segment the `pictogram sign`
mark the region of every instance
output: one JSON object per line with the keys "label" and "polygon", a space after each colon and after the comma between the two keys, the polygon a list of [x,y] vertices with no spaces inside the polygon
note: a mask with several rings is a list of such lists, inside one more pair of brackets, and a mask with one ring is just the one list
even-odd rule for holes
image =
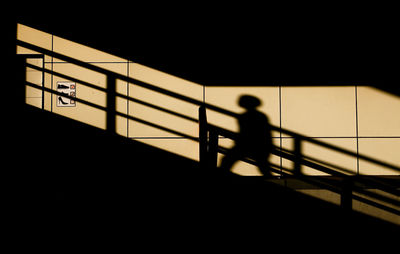
{"label": "pictogram sign", "polygon": [[[76,85],[74,82],[64,81],[61,81],[57,82],[57,91],[62,94],[64,94],[68,96],[76,98]],[[57,95],[57,107],[75,107],[77,102],[73,99],[68,97],[60,96],[62,95]]]}

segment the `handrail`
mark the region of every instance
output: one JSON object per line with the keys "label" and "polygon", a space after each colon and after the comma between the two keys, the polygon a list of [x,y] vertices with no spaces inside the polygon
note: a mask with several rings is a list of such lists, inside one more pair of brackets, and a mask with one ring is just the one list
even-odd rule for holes
{"label": "handrail", "polygon": [[[17,41],[17,45],[60,59],[82,67],[87,68],[106,75],[111,76],[115,79],[119,79],[153,91],[161,93],[186,102],[199,106],[203,106],[207,109],[215,111],[228,116],[236,118],[238,114],[217,106],[198,100],[155,86],[134,78],[125,76],[97,66],[54,52],[32,44],[18,40]],[[304,136],[298,133],[275,126],[271,126],[271,130],[278,131],[291,137],[298,138],[305,141],[328,148],[347,155],[353,156],[371,163],[391,169],[400,172],[400,168],[389,164],[345,149]],[[71,77],[69,78],[92,88],[107,92],[107,89],[91,85],[90,83],[75,79]],[[225,132],[227,135],[236,135],[215,125],[213,128],[217,128],[222,134],[223,137]],[[129,97],[123,94],[117,93],[114,95],[134,101],[135,99]],[[45,69],[43,71],[57,75],[61,75],[62,78],[66,75]],[[192,118],[188,118],[192,121],[197,122],[197,120]],[[32,65],[30,67],[39,69],[39,67]]]}
{"label": "handrail", "polygon": [[[341,198],[341,206],[346,209],[352,209],[351,201],[353,198],[357,200],[390,212],[394,214],[400,215],[400,210],[387,206],[383,205],[362,197],[352,192],[358,192],[363,195],[368,195],[372,198],[382,200],[396,206],[400,206],[400,201],[375,193],[365,191],[364,188],[357,187],[357,185],[366,184],[374,188],[380,189],[388,193],[399,196],[400,194],[400,189],[382,182],[376,181],[370,178],[350,174],[351,172],[339,166],[340,172],[331,168],[339,168],[329,163],[325,166],[322,161],[303,156],[300,150],[301,145],[300,142],[309,141],[314,141],[296,134],[295,139],[298,145],[295,145],[295,150],[291,151],[275,146],[270,153],[295,162],[294,169],[287,169],[279,171],[271,167],[271,171],[286,176],[294,176],[304,181],[340,194]],[[201,142],[200,146],[208,146],[201,148],[201,151],[207,151],[207,155],[201,156],[210,160],[205,164],[209,167],[216,167],[216,158],[218,152],[225,153],[224,149],[218,148],[218,136],[220,135],[233,140],[237,140],[237,133],[232,132],[222,128],[207,123],[205,108],[200,110],[204,112],[200,114],[200,125],[204,132],[208,131],[209,135],[209,143]],[[342,178],[341,183],[337,186],[332,186],[332,182],[321,179],[316,180],[312,178],[302,176],[299,169],[302,164],[333,176],[337,176]],[[255,165],[257,164],[251,160],[245,159],[245,162]],[[318,161],[316,164],[312,160]],[[285,133],[294,133],[289,131]],[[322,143],[318,141],[314,143]],[[349,155],[352,153],[347,151]]]}
{"label": "handrail", "polygon": [[[119,74],[108,70],[43,48],[23,41],[17,40],[17,45],[63,60],[67,62],[107,75],[107,88],[102,88],[81,80],[50,70],[26,63],[25,66],[74,81],[94,89],[107,93],[107,106],[105,107],[77,98],[73,99],[84,104],[107,111],[107,130],[111,133],[115,133],[115,119],[117,115],[125,117],[132,120],[138,121],[150,126],[161,129],[192,140],[199,141],[200,147],[200,162],[203,168],[211,168],[216,166],[217,154],[222,151],[218,145],[218,138],[220,135],[235,140],[238,134],[227,130],[207,123],[207,119],[206,110],[209,109],[236,118],[238,114],[214,105],[208,104],[203,102],[136,79]],[[323,166],[320,161],[301,155],[301,142],[309,142],[347,155],[354,156],[372,163],[392,169],[400,172],[399,168],[393,165],[334,146],[299,134],[273,125],[272,129],[288,135],[294,138],[295,142],[295,147],[294,151],[289,151],[276,146],[271,153],[290,160],[294,162],[294,168],[280,173],[287,176],[294,175],[302,178],[300,170],[301,165],[306,165],[328,174],[340,176],[345,178],[347,183],[353,186],[355,181],[361,182],[370,186],[381,189],[395,195],[400,195],[400,190],[383,182],[373,179],[346,174],[342,168],[341,171],[334,171],[335,165]],[[188,120],[199,123],[199,138],[193,137],[135,117],[125,114],[116,111],[115,100],[117,96],[130,101],[141,103],[146,106],[152,107]],[[115,83],[117,79],[122,80],[183,101],[199,106],[199,119],[192,118],[133,98],[116,92]],[[44,87],[39,87],[47,92],[69,97],[54,90]],[[349,194],[347,189],[349,185],[345,183],[345,187],[338,190],[342,193],[347,193],[344,196],[352,195],[351,190]],[[327,188],[329,184],[321,182],[315,183],[313,184],[321,184]],[[37,87],[39,85],[25,82],[27,85]],[[337,192],[338,188],[334,187]]]}

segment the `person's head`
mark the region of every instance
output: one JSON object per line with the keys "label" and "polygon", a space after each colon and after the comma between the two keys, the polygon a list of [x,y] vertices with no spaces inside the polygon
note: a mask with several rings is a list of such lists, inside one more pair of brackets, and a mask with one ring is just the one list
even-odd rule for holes
{"label": "person's head", "polygon": [[261,101],[257,98],[251,95],[241,95],[238,102],[239,106],[240,106],[248,110],[253,110],[257,107],[261,105]]}

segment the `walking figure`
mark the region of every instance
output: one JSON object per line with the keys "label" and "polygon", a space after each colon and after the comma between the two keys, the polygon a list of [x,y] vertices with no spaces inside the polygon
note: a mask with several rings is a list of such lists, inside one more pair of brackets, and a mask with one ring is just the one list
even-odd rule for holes
{"label": "walking figure", "polygon": [[244,95],[239,98],[238,105],[246,109],[246,112],[238,116],[239,130],[238,138],[236,139],[234,147],[228,151],[226,155],[222,160],[220,168],[226,172],[230,172],[233,165],[237,161],[245,158],[249,158],[255,161],[260,173],[267,177],[271,176],[269,161],[269,156],[272,149],[271,129],[268,118],[265,114],[257,110],[257,107],[261,105],[261,101],[256,97],[248,95]]}

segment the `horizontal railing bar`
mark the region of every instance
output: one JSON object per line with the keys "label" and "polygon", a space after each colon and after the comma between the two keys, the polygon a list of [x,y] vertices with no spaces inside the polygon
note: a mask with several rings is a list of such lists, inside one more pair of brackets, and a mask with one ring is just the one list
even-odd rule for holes
{"label": "horizontal railing bar", "polygon": [[358,187],[354,187],[353,190],[354,191],[361,194],[377,199],[384,202],[390,203],[396,206],[399,206],[399,210],[400,208],[400,201],[394,199],[390,197],[385,196],[374,192],[369,191],[366,189]]}
{"label": "horizontal railing bar", "polygon": [[[237,114],[212,105],[205,104],[199,101],[161,88],[155,87],[152,85],[108,71],[104,69],[90,65],[89,69],[97,71],[104,74],[113,76],[115,78],[128,81],[134,80],[135,84],[139,83],[142,86],[161,93],[166,94],[179,99],[199,105],[203,105],[212,110],[226,112],[227,115],[236,116]],[[295,162],[297,161],[304,165],[333,175],[346,176],[345,174],[341,174],[336,171],[310,161],[308,157],[304,157],[298,158],[285,151],[275,149],[272,153]],[[322,142],[305,137],[293,132],[281,129],[282,128],[272,127],[274,128],[282,133],[289,133],[296,138],[300,138],[301,140],[310,142],[350,155],[356,156],[375,163],[390,167],[391,165],[342,149]],[[79,98],[70,96],[54,90],[26,81],[26,85],[40,89],[50,93],[65,97],[87,105],[96,108],[103,110],[107,112],[107,108]],[[163,130],[191,140],[198,141],[198,138],[172,130],[168,128],[125,114],[117,112],[115,114],[129,119],[135,121],[140,122],[149,126]],[[101,88],[84,81],[59,73],[42,68],[26,63],[26,66],[32,68],[50,73],[85,85],[92,88],[107,92],[107,89]],[[190,117],[185,116],[180,114],[130,97],[122,94],[117,94],[117,96],[136,102],[141,103],[146,106],[152,107],[178,116],[193,121],[198,122],[198,120]],[[361,197],[355,196],[355,198],[364,200],[375,206],[386,210],[390,209],[398,214],[400,213],[397,210],[383,206],[383,205]],[[226,137],[237,137],[236,133],[214,126],[213,128],[217,129]],[[325,187],[333,188],[340,193],[340,189],[324,182],[318,181],[312,181],[313,183]],[[387,202],[392,202],[391,198],[368,192],[368,194],[374,198],[380,198]],[[292,175],[283,171],[292,172],[288,169],[283,169],[283,167],[277,167],[274,172],[289,176]],[[84,63],[78,60],[74,60],[81,66],[85,65]],[[255,162],[246,159],[245,161],[255,165]],[[304,180],[302,176],[298,178]],[[394,204],[398,204],[397,200]],[[367,194],[365,191],[363,194]]]}
{"label": "horizontal railing bar", "polygon": [[55,71],[40,67],[27,63],[26,66],[30,68],[32,68],[36,70],[45,72],[49,74],[63,78],[68,80],[71,81],[82,84],[91,88],[99,90],[105,92],[107,92],[107,89],[94,85],[93,84],[86,81],[69,76]]}
{"label": "horizontal railing bar", "polygon": [[77,97],[73,97],[62,93],[51,89],[46,87],[41,86],[37,84],[36,84],[26,81],[26,85],[39,89],[42,89],[47,92],[54,94],[70,99],[72,99],[76,101],[87,105],[95,108],[100,109],[104,111],[107,111],[107,108],[96,104],[79,98]]}
{"label": "horizontal railing bar", "polygon": [[130,101],[138,103],[145,106],[150,107],[154,109],[168,113],[172,115],[174,115],[184,119],[187,120],[198,123],[198,119],[193,118],[176,112],[168,109],[163,108],[147,102],[128,96],[118,93],[117,92],[116,96],[121,98],[126,99]]}
{"label": "horizontal railing bar", "polygon": [[398,215],[400,215],[400,211],[391,207],[386,206],[382,204],[368,199],[354,194],[353,193],[352,198],[361,202],[375,207],[389,212]]}
{"label": "horizontal railing bar", "polygon": [[321,141],[304,136],[303,136],[291,131],[272,126],[272,129],[276,131],[280,130],[283,133],[289,134],[295,138],[300,138],[302,142],[306,141],[314,144],[322,146],[326,148],[340,152],[344,154],[359,158],[360,159],[365,160],[369,162],[395,170],[400,172],[400,168],[397,167],[381,161],[350,151]]}
{"label": "horizontal railing bar", "polygon": [[[270,153],[289,160],[295,162],[293,161],[299,160],[300,164],[315,169],[333,176],[346,177],[352,177],[357,175],[350,175],[342,173],[327,167],[324,165],[316,164],[315,162],[304,160],[308,158],[303,156],[299,159],[290,153],[286,151],[282,151],[278,146],[274,146],[275,150],[274,148]],[[386,192],[391,194],[398,195],[399,191],[384,183],[382,183],[378,186],[378,182],[373,185]],[[256,166],[256,162],[246,158],[241,160],[243,161]],[[364,184],[368,181],[364,181],[364,178],[357,178],[353,178],[355,182],[364,183]],[[217,152],[226,153],[227,149],[223,148],[219,148]],[[343,168],[340,169],[348,173],[353,173],[353,172]],[[337,167],[334,165],[328,164],[330,166]],[[322,162],[320,163],[327,164],[323,162]],[[287,170],[290,172],[292,170]]]}
{"label": "horizontal railing bar", "polygon": [[[42,89],[47,92],[68,98],[95,108],[103,110],[103,111],[107,112],[107,108],[87,101],[79,98],[70,96],[54,90],[26,81],[26,85],[30,86],[35,88]],[[116,111],[116,115],[117,115],[128,118],[128,119],[143,123],[145,124],[168,132],[174,134],[191,140],[198,141],[198,138],[179,132],[172,130],[156,124],[146,121],[142,119],[131,116],[123,113],[117,112]]]}
{"label": "horizontal railing bar", "polygon": [[[231,116],[236,117],[238,116],[238,114],[218,107],[213,105],[207,104],[201,101],[155,86],[136,79],[119,74],[94,65],[63,55],[23,41],[17,40],[17,44],[23,47],[26,47],[35,51],[38,51],[46,55],[52,56],[89,69],[95,71],[108,75],[110,75],[117,79],[123,80],[166,95],[197,105],[203,105],[209,109]],[[282,133],[288,134],[296,138],[299,138],[303,141],[307,141],[333,150],[371,162],[375,164],[399,171],[400,171],[398,167],[388,164],[384,162],[355,153],[342,148],[337,147],[317,140],[308,138],[291,131],[285,130],[281,128],[272,126],[273,130],[279,131]],[[225,130],[224,130],[222,134],[227,137],[233,133]]]}
{"label": "horizontal railing bar", "polygon": [[[27,67],[32,68],[33,68],[39,71],[43,71],[49,74],[52,74],[80,84],[82,84],[91,88],[99,90],[107,93],[107,89],[100,87],[94,85],[85,81],[75,78],[50,70],[41,68],[41,67],[36,66],[26,63]],[[198,122],[198,120],[176,112],[157,106],[125,95],[120,93],[116,93],[116,96],[134,102],[153,108],[162,111],[194,122]]]}
{"label": "horizontal railing bar", "polygon": [[18,56],[26,58],[31,58],[29,59],[34,58],[40,58],[44,59],[44,54],[18,54]]}
{"label": "horizontal railing bar", "polygon": [[193,141],[197,141],[200,140],[196,137],[191,136],[165,127],[155,124],[139,118],[128,115],[125,114],[120,112],[116,112],[116,116],[117,115],[128,118],[130,120],[136,121],[150,126],[156,128],[166,131],[179,136],[189,139]]}
{"label": "horizontal railing bar", "polygon": [[[152,85],[144,82],[140,80],[125,76],[121,74],[117,73],[111,71],[88,63],[83,62],[74,58],[69,57],[43,48],[38,46],[34,45],[18,40],[17,39],[17,44],[24,47],[37,51],[42,52],[46,55],[49,55],[56,58],[62,59],[76,65],[107,75],[110,75],[116,79],[119,79],[157,92],[179,99],[199,106],[204,104],[203,101],[197,100],[174,92]],[[214,106],[210,105],[210,109],[219,110],[219,108]],[[222,108],[222,112],[230,112],[225,110],[224,110]]]}
{"label": "horizontal railing bar", "polygon": [[[364,156],[365,155],[355,153],[351,151],[326,143],[304,136],[301,135],[294,132],[282,129],[278,127],[272,126],[271,125],[271,129],[274,131],[280,131],[283,133],[289,134],[293,136],[292,138],[297,138],[301,139],[302,142],[306,141],[320,146],[352,156],[369,162],[395,170],[400,172],[400,168],[378,160]],[[237,138],[237,133],[224,129],[221,128],[217,126],[209,124],[209,128],[212,129],[216,130],[223,136],[227,138],[235,139],[236,136]]]}

